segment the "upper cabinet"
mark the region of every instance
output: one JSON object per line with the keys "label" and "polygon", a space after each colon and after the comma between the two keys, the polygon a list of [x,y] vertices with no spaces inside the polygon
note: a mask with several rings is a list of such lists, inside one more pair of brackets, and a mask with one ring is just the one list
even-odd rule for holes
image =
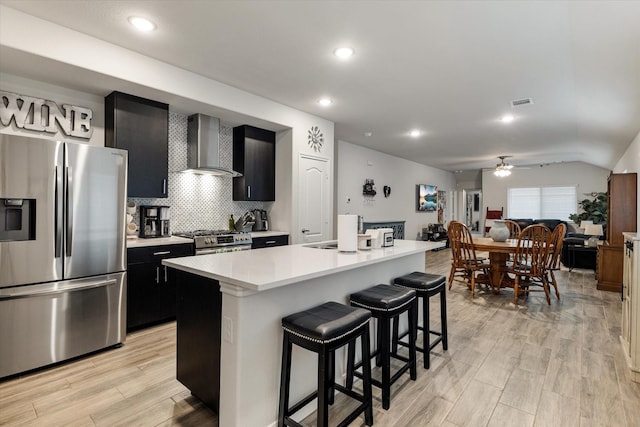
{"label": "upper cabinet", "polygon": [[275,132],[245,125],[233,128],[233,169],[244,176],[233,178],[233,201],[275,201]]}
{"label": "upper cabinet", "polygon": [[113,92],[105,98],[105,146],[128,150],[128,197],[161,198],[168,198],[168,105],[158,102],[118,92]]}

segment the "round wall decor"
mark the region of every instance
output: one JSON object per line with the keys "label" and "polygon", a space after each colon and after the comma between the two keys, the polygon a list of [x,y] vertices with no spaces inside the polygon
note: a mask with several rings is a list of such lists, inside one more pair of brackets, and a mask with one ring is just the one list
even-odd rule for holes
{"label": "round wall decor", "polygon": [[311,148],[316,152],[320,152],[324,141],[324,137],[320,130],[317,126],[313,126],[308,132],[308,143]]}

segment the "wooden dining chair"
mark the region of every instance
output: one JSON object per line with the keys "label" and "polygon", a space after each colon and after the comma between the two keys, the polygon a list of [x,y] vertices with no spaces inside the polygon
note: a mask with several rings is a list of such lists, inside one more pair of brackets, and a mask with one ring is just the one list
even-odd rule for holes
{"label": "wooden dining chair", "polygon": [[554,272],[560,270],[560,257],[562,250],[563,243],[567,227],[565,224],[561,223],[554,228],[551,239],[551,248],[548,252],[546,268],[547,280],[554,287],[557,299],[560,299],[557,283]]}
{"label": "wooden dining chair", "polygon": [[448,280],[448,288],[451,289],[454,280],[466,284],[471,290],[471,297],[474,298],[476,283],[490,284],[489,264],[484,262],[477,257],[471,233],[466,225],[457,221],[450,221],[447,232],[449,238],[452,256],[452,261],[451,268]]}
{"label": "wooden dining chair", "polygon": [[507,267],[507,271],[515,276],[514,287],[514,303],[517,304],[520,293],[540,292],[541,291],[545,293],[547,303],[550,304],[549,284],[547,274],[548,251],[552,248],[552,233],[546,226],[535,224],[525,228],[520,234],[518,240],[513,263]]}
{"label": "wooden dining chair", "polygon": [[516,222],[511,220],[504,220],[505,225],[506,225],[510,232],[509,239],[516,239],[518,238],[521,231],[520,225]]}

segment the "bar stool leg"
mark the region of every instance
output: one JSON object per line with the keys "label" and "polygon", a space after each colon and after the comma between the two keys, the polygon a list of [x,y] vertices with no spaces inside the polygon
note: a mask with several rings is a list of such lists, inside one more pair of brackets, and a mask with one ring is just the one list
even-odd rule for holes
{"label": "bar stool leg", "polygon": [[330,357],[324,348],[318,352],[318,381],[317,404],[317,426],[328,427],[328,404],[327,400],[328,390],[327,385],[329,365],[328,365]]}
{"label": "bar stool leg", "polygon": [[328,365],[327,388],[328,397],[327,395],[327,401],[329,405],[333,405],[334,402],[335,392],[334,384],[335,380],[335,352],[330,350],[328,361],[329,367]]}
{"label": "bar stool leg", "polygon": [[[348,345],[347,360],[347,371],[346,376],[345,387],[352,390],[353,384],[354,375],[355,355],[355,343],[351,341]],[[364,361],[364,354],[363,359]]]}
{"label": "bar stool leg", "polygon": [[417,366],[416,359],[417,361],[416,349],[417,327],[418,306],[417,297],[413,302],[408,312],[409,322],[409,340],[410,348],[409,346],[410,372],[410,378],[415,381],[417,377]]}
{"label": "bar stool leg", "polygon": [[381,357],[382,375],[382,399],[383,407],[386,411],[390,406],[390,348],[389,336],[390,332],[389,328],[391,320],[390,316],[377,319],[379,323],[378,328],[378,335],[381,339],[378,344],[380,359]]}
{"label": "bar stool leg", "polygon": [[424,295],[422,298],[423,302],[423,365],[426,370],[430,368],[430,309],[429,299],[430,299],[428,295]]}
{"label": "bar stool leg", "polygon": [[[363,376],[363,393],[365,402],[368,406],[365,410],[365,424],[369,426],[373,425],[372,393],[371,378],[371,367],[369,330],[367,326],[361,337],[362,366]],[[352,363],[348,366],[353,366]],[[352,358],[351,362],[354,362]],[[351,380],[352,382],[353,376]],[[355,347],[354,352],[355,354]]]}
{"label": "bar stool leg", "polygon": [[440,293],[441,325],[442,343],[444,351],[448,350],[447,322],[446,299],[446,291],[444,285]]}
{"label": "bar stool leg", "polygon": [[291,362],[292,344],[289,338],[289,335],[286,331],[283,336],[283,347],[282,351],[283,353],[281,371],[281,381],[278,423],[278,427],[283,427],[285,417],[288,416],[289,394],[291,369]]}

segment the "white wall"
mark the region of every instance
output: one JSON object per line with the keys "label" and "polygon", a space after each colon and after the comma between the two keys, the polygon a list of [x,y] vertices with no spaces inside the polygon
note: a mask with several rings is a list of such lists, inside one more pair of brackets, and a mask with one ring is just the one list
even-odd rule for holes
{"label": "white wall", "polygon": [[[416,163],[343,141],[337,141],[336,211],[339,215],[348,213],[362,215],[365,221],[405,220],[405,239],[417,239],[422,227],[437,222],[437,212],[417,212],[416,207],[416,184],[436,185],[438,190],[448,191],[446,220],[451,221],[452,196],[456,186],[453,173]],[[366,178],[374,179],[377,195],[373,198],[363,196],[362,191]],[[382,191],[385,185],[392,187],[390,197],[385,198]],[[352,200],[347,204],[347,198]]]}
{"label": "white wall", "polygon": [[[494,176],[492,170],[483,171],[483,195],[484,205],[481,211],[486,212],[486,208],[497,209],[504,207],[505,217],[509,217],[507,202],[507,190],[511,187],[562,186],[577,186],[577,201],[587,198],[590,192],[607,192],[607,178],[610,171],[599,167],[579,162],[570,162],[547,165],[543,167],[533,166],[529,169],[514,169],[509,177],[501,178]],[[578,206],[576,204],[576,213]]]}
{"label": "white wall", "polygon": [[[614,168],[614,173],[640,173],[640,131]],[[638,206],[637,207],[637,224],[640,225],[640,197],[637,197]]]}

